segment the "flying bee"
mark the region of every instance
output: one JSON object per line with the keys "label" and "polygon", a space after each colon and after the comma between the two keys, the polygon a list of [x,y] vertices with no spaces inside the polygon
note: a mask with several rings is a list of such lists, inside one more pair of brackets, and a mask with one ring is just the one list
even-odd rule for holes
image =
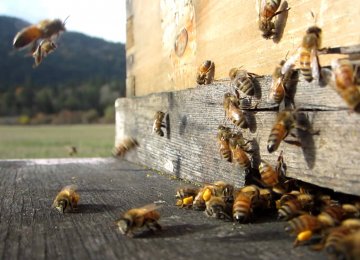
{"label": "flying bee", "polygon": [[231,129],[222,125],[219,125],[218,130],[217,136],[217,140],[220,146],[219,150],[222,157],[224,159],[230,162],[232,161],[231,152],[229,145],[229,139],[231,135]]}
{"label": "flying bee", "polygon": [[288,110],[284,110],[284,111],[279,112],[275,123],[270,133],[267,146],[267,150],[271,153],[277,150],[282,140],[284,140],[292,129],[296,127],[296,123],[295,114],[293,111]]}
{"label": "flying bee", "polygon": [[73,156],[77,154],[78,153],[77,148],[76,146],[67,146],[66,149],[69,155],[69,156]]}
{"label": "flying bee", "polygon": [[220,219],[226,219],[231,220],[231,218],[226,212],[226,204],[223,199],[222,197],[214,196],[213,196],[207,201],[206,202],[206,206],[205,213],[208,217],[212,217]]}
{"label": "flying bee", "polygon": [[296,198],[288,200],[283,203],[278,210],[278,219],[287,220],[288,220],[296,216],[297,216],[305,211],[309,211],[312,207],[314,203],[313,199],[314,199],[312,195],[308,194],[297,194]]}
{"label": "flying bee", "polygon": [[253,96],[255,92],[255,87],[253,82],[253,78],[255,74],[247,72],[246,70],[243,70],[239,68],[232,68],[229,72],[229,76],[231,81],[232,81],[235,86],[236,89],[241,91],[242,92],[247,95]]}
{"label": "flying bee", "polygon": [[279,11],[277,11],[281,3],[281,0],[261,0],[259,8],[259,28],[262,32],[262,36],[266,39],[268,39],[275,36],[276,35],[275,28],[275,24],[272,20],[274,17],[280,14],[285,11],[287,11],[291,8],[289,8]]}
{"label": "flying bee", "polygon": [[333,60],[331,66],[332,64],[333,76],[333,84],[337,93],[341,96],[351,110],[356,111],[360,111],[360,89],[357,85],[355,81],[356,73],[354,73],[353,66],[348,59],[342,59],[340,60]]}
{"label": "flying bee", "polygon": [[38,66],[46,56],[52,52],[57,48],[56,44],[52,41],[48,39],[43,39],[37,47],[35,51],[32,55],[35,61],[34,65],[33,66],[34,68]]}
{"label": "flying bee", "polygon": [[153,132],[157,133],[160,136],[164,136],[164,133],[162,129],[161,128],[166,126],[163,124],[163,120],[165,116],[165,113],[161,111],[157,111],[154,117]]}
{"label": "flying bee", "polygon": [[118,145],[117,144],[113,150],[113,155],[117,157],[122,157],[130,150],[135,148],[139,145],[136,139],[135,139],[131,137],[125,137]]}
{"label": "flying bee", "polygon": [[160,206],[153,204],[149,204],[139,208],[134,208],[129,210],[122,214],[122,216],[116,221],[116,225],[117,225],[121,233],[130,237],[134,237],[134,231],[145,226],[150,230],[161,230],[161,227],[158,221],[160,218],[160,214],[157,210]]}
{"label": "flying bee", "polygon": [[225,116],[235,125],[242,128],[247,128],[248,126],[245,116],[243,112],[239,107],[239,101],[236,96],[233,95],[227,92],[224,96],[224,100],[223,104],[225,112]]}
{"label": "flying bee", "polygon": [[50,39],[55,35],[59,35],[61,31],[65,31],[65,25],[66,19],[63,23],[60,19],[48,20],[49,19],[40,21],[38,24],[28,26],[24,28],[15,35],[13,42],[13,46],[18,49],[25,47],[32,43],[33,45],[33,52],[36,47],[36,42],[41,39]]}
{"label": "flying bee", "polygon": [[283,66],[281,71],[284,76],[290,70],[291,70],[296,62],[299,61],[300,71],[306,81],[310,82],[314,79],[318,81],[320,77],[320,68],[318,56],[318,51],[321,45],[321,35],[322,31],[319,27],[315,26],[310,26],[307,30],[305,35],[302,41],[301,47],[299,47],[295,54],[288,59]]}
{"label": "flying bee", "polygon": [[294,246],[296,246],[301,242],[305,240],[307,240],[311,238],[312,234],[321,230],[322,226],[321,222],[317,219],[317,217],[309,215],[310,214],[304,214],[291,220],[287,222],[287,226],[285,227],[285,231],[289,232],[296,235],[297,236],[295,241],[294,242]]}
{"label": "flying bee", "polygon": [[319,221],[321,222],[324,227],[332,227],[339,224],[343,219],[345,215],[345,210],[339,205],[329,205],[324,208],[318,216],[317,216]]}
{"label": "flying bee", "polygon": [[281,72],[282,67],[285,63],[285,60],[281,60],[280,64],[276,66],[274,71],[272,75],[272,81],[269,93],[268,100],[270,102],[274,102],[278,104],[279,104],[283,101],[285,96],[286,96],[286,91],[289,87],[294,70],[293,71],[292,67],[287,70],[284,75]]}
{"label": "flying bee", "polygon": [[76,191],[77,187],[74,185],[68,185],[63,188],[57,195],[52,205],[52,207],[57,209],[60,213],[64,213],[66,209],[75,210],[73,209],[77,207],[78,202],[80,198],[79,194]]}
{"label": "flying bee", "polygon": [[214,78],[215,70],[215,63],[209,60],[205,60],[198,68],[197,73],[197,77],[196,82],[200,85],[206,84],[210,84],[213,82]]}
{"label": "flying bee", "polygon": [[246,149],[246,147],[243,142],[243,138],[241,133],[239,132],[237,133],[232,134],[229,140],[229,145],[232,155],[232,162],[233,162],[241,166],[243,169],[248,170],[251,168],[251,162],[247,154],[244,149]]}

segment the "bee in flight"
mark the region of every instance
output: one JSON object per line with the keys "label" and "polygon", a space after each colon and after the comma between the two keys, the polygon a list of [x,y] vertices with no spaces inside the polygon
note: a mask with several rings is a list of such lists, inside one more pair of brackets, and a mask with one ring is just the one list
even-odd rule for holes
{"label": "bee in flight", "polygon": [[136,139],[135,139],[131,137],[125,137],[119,144],[114,147],[113,152],[112,152],[114,156],[119,157],[123,157],[128,151],[133,149],[140,145],[139,144]]}
{"label": "bee in flight", "polygon": [[274,17],[280,14],[285,11],[287,11],[291,8],[287,8],[283,10],[277,11],[281,3],[281,0],[260,0],[262,1],[258,3],[259,5],[259,28],[262,33],[262,36],[266,39],[268,39],[275,36],[276,34],[275,29],[275,23],[272,21]]}
{"label": "bee in flight", "polygon": [[134,231],[141,228],[145,226],[150,230],[161,230],[162,228],[158,222],[160,218],[160,214],[157,210],[160,206],[153,204],[149,204],[139,208],[134,208],[129,210],[122,214],[122,216],[115,222],[118,227],[120,232],[124,235],[130,237],[134,237]]}
{"label": "bee in flight", "polygon": [[65,26],[66,18],[64,22],[59,19],[51,20],[48,19],[40,21],[38,24],[31,25],[24,28],[17,33],[14,38],[13,43],[14,48],[19,49],[23,48],[33,43],[32,50],[33,51],[36,49],[37,41],[43,39],[50,39],[54,36],[58,36],[61,32],[66,31]]}
{"label": "bee in flight", "polygon": [[287,72],[293,68],[294,64],[298,61],[300,66],[299,65],[300,71],[306,81],[310,82],[314,79],[318,82],[320,78],[320,68],[318,54],[318,50],[320,49],[322,37],[321,38],[322,31],[320,27],[314,26],[310,26],[307,30],[302,40],[302,44],[301,45],[293,56],[292,56],[286,61],[281,70],[282,74],[286,75]]}
{"label": "bee in flight", "polygon": [[215,63],[209,60],[205,60],[198,68],[197,73],[197,77],[196,82],[200,85],[206,84],[210,84],[213,82],[214,78],[215,70]]}
{"label": "bee in flight", "polygon": [[65,211],[66,210],[70,208],[72,210],[77,207],[78,202],[80,198],[79,194],[76,191],[77,187],[74,185],[68,185],[63,188],[57,195],[52,205],[52,207],[57,209],[59,212],[64,213]]}
{"label": "bee in flight", "polygon": [[165,116],[165,113],[161,111],[157,111],[154,117],[153,132],[157,133],[160,136],[164,136],[164,133],[162,129],[161,128],[166,126],[163,124],[163,120]]}
{"label": "bee in flight", "polygon": [[52,41],[48,39],[43,39],[37,47],[35,51],[32,55],[35,61],[34,65],[33,66],[34,68],[40,65],[40,64],[45,57],[52,52],[57,48],[56,44]]}

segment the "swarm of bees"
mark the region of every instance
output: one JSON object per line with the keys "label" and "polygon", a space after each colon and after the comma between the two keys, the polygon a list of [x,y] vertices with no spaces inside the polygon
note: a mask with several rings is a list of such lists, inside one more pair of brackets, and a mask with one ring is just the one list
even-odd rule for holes
{"label": "swarm of bees", "polygon": [[47,19],[41,21],[37,24],[31,25],[24,28],[18,32],[15,36],[13,41],[13,45],[15,49],[21,49],[26,48],[30,46],[30,52],[33,57],[35,61],[33,68],[38,66],[42,62],[43,58],[55,50],[57,47],[53,39],[58,37],[60,33],[65,31],[65,25],[66,19],[63,23],[60,19],[51,20]]}

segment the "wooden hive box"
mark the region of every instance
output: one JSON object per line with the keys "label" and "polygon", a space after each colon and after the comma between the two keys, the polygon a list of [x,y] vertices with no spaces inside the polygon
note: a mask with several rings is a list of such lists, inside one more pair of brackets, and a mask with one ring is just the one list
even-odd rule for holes
{"label": "wooden hive box", "polygon": [[[349,46],[359,44],[360,36],[356,29],[360,21],[360,2],[346,0],[338,1],[282,0],[282,7],[291,7],[285,20],[281,39],[263,39],[257,25],[256,1],[189,1],[154,1],[150,4],[137,0],[128,0],[127,5],[127,97],[116,100],[116,145],[126,136],[133,136],[140,144],[137,150],[126,155],[127,159],[175,176],[199,182],[208,182],[223,180],[239,185],[244,185],[245,174],[242,169],[221,159],[216,139],[217,127],[224,122],[223,95],[229,90],[229,68],[242,66],[248,71],[264,76],[257,79],[257,97],[250,102],[259,102],[257,107],[246,111],[247,118],[251,124],[244,132],[244,136],[258,145],[259,152],[253,163],[257,167],[260,157],[275,165],[279,152],[283,150],[288,169],[287,176],[346,193],[360,195],[360,177],[358,164],[360,157],[360,114],[350,113],[340,96],[329,86],[321,87],[315,82],[308,83],[300,76],[296,87],[295,104],[306,122],[315,130],[320,130],[320,135],[312,135],[299,131],[301,147],[282,143],[275,153],[269,154],[266,148],[268,137],[275,120],[278,108],[267,101],[271,80],[271,74],[280,60],[296,51],[307,28],[315,24],[323,29],[323,47]],[[215,83],[205,86],[196,86],[196,68],[207,58],[215,62]],[[153,116],[159,110],[166,112],[167,127],[164,138],[152,133]],[[329,65],[331,59],[340,55],[320,55],[321,65]],[[184,46],[184,27],[187,33],[187,41]],[[316,15],[316,20],[312,17],[311,12]]]}

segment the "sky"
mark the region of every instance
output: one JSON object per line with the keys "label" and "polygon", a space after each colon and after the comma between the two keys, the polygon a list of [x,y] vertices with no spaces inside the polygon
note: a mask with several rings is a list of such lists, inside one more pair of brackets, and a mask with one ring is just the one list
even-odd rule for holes
{"label": "sky", "polygon": [[64,20],[69,16],[66,22],[66,27],[68,31],[74,31],[86,34],[90,36],[102,38],[109,41],[126,43],[126,7],[125,0],[0,0],[0,15],[5,15],[20,18],[31,23],[36,23],[44,19],[54,19],[58,18]]}

